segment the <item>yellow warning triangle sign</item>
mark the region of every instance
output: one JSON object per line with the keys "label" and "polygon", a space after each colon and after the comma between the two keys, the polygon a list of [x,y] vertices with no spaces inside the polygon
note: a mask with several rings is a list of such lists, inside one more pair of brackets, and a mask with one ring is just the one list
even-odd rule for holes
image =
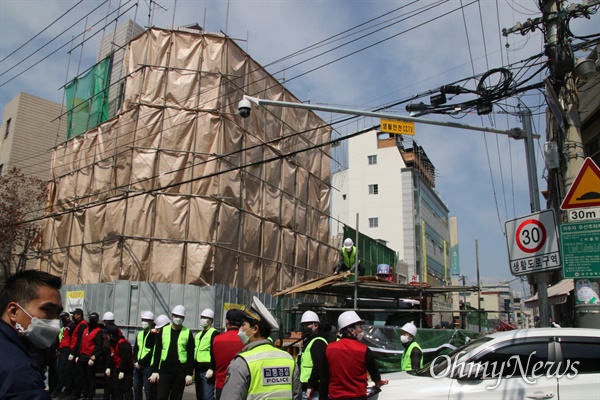
{"label": "yellow warning triangle sign", "polygon": [[589,156],[586,159],[561,205],[561,209],[565,210],[567,209],[593,207],[600,206],[600,169]]}

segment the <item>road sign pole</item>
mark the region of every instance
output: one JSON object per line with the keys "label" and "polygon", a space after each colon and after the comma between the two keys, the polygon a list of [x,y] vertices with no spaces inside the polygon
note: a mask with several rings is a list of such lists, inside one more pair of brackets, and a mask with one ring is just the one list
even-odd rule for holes
{"label": "road sign pole", "polygon": [[[534,143],[533,138],[531,116],[531,112],[527,109],[521,111],[521,115],[523,124],[523,128],[525,131],[525,150],[527,162],[529,188],[531,209],[532,213],[541,211],[539,196],[539,189],[538,185]],[[534,275],[534,279],[537,285],[538,296],[539,300],[539,313],[541,327],[549,327],[549,309],[547,287],[547,272],[541,272]]]}

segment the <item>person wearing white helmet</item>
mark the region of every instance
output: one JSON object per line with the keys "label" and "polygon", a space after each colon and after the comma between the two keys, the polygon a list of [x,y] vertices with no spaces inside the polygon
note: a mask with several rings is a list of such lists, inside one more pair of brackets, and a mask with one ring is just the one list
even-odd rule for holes
{"label": "person wearing white helmet", "polygon": [[[95,362],[99,365],[106,364],[109,358],[112,351],[111,348],[111,341],[110,336],[107,329],[111,326],[116,326],[115,321],[115,317],[114,312],[108,311],[103,314],[102,320],[103,324],[102,333],[102,342],[103,340],[102,348],[99,359]],[[107,376],[104,376],[104,399],[109,399],[114,396],[112,396],[112,387],[113,387],[111,378]],[[117,327],[119,335],[123,335],[122,334],[121,330]]]}
{"label": "person wearing white helmet", "polygon": [[195,340],[194,368],[196,396],[196,400],[215,400],[215,377],[214,379],[215,362],[212,350],[215,337],[218,335],[218,331],[213,327],[214,315],[214,310],[207,308],[200,313],[200,327],[203,329],[196,335]]}
{"label": "person wearing white helmet", "polygon": [[365,399],[368,385],[367,379],[368,373],[377,386],[386,385],[387,381],[381,380],[381,376],[373,354],[369,348],[360,341],[364,335],[361,325],[363,321],[355,311],[346,311],[338,317],[338,329],[342,338],[336,342],[330,343],[327,347],[320,388],[321,395],[329,400],[352,399]]}
{"label": "person wearing white helmet", "polygon": [[149,382],[149,379],[152,373],[151,365],[154,347],[158,332],[154,329],[154,314],[150,311],[145,311],[141,313],[141,324],[142,330],[137,333],[133,351],[134,371],[134,400],[143,400],[142,390],[146,399],[156,399],[156,385]]}
{"label": "person wearing white helmet", "polygon": [[167,315],[163,314],[162,314],[157,317],[156,318],[154,322],[155,324],[155,328],[152,330],[159,331],[165,326],[171,323],[170,319]]}
{"label": "person wearing white helmet", "polygon": [[152,383],[158,383],[157,390],[157,399],[181,400],[186,386],[192,385],[193,381],[194,351],[194,339],[190,330],[183,325],[186,314],[184,305],[176,305],[171,312],[172,319],[172,323],[163,327],[160,334],[157,336],[152,365],[152,374],[148,380]]}
{"label": "person wearing white helmet", "polygon": [[300,379],[303,395],[303,399],[312,400],[319,400],[319,387],[322,367],[328,342],[322,334],[320,330],[320,320],[318,315],[312,311],[307,311],[302,314],[301,320],[302,334],[302,349],[297,358],[300,370]]}
{"label": "person wearing white helmet", "polygon": [[358,272],[359,276],[365,276],[365,269],[362,265],[359,259],[359,253],[357,248],[354,244],[351,238],[346,238],[344,241],[343,246],[340,250],[338,262],[334,268],[334,275],[336,275],[340,272],[353,271],[355,264],[358,263]]}
{"label": "person wearing white helmet", "polygon": [[415,340],[415,337],[417,333],[417,329],[413,322],[409,322],[402,326],[401,331],[402,334],[401,339],[402,344],[405,349],[401,360],[401,370],[406,371],[415,370],[423,368],[423,353],[421,348]]}

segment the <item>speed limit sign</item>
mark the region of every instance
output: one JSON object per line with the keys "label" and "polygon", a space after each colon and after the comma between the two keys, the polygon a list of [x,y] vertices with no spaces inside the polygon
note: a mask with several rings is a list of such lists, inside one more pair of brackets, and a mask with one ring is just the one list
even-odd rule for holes
{"label": "speed limit sign", "polygon": [[558,238],[556,227],[554,210],[550,209],[505,222],[507,244],[510,262],[511,273],[516,276],[524,275],[549,270],[556,269],[561,267]]}

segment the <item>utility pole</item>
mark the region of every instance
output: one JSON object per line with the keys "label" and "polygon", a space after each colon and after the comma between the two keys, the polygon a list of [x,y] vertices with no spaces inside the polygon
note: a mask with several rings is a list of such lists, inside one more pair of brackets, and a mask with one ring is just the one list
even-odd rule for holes
{"label": "utility pole", "polygon": [[[531,211],[533,213],[541,211],[538,182],[536,173],[537,169],[536,167],[534,143],[532,133],[531,112],[527,109],[521,111],[521,116],[524,130],[527,130],[525,134],[525,144],[528,172],[529,189],[530,193]],[[541,325],[543,327],[549,326],[549,306],[547,288],[548,280],[547,273],[545,271],[534,274],[534,278],[537,284]]]}
{"label": "utility pole", "polygon": [[[585,157],[583,149],[581,133],[581,122],[578,109],[578,98],[573,71],[575,64],[573,50],[562,23],[568,17],[577,16],[576,12],[585,11],[589,8],[600,4],[600,0],[592,0],[583,4],[571,5],[564,10],[558,9],[564,1],[556,0],[542,0],[542,18],[528,19],[523,25],[519,22],[510,29],[503,29],[503,36],[516,32],[524,34],[535,29],[539,25],[543,25],[545,36],[545,53],[550,61],[550,73],[548,91],[554,91],[549,97],[558,97],[561,104],[555,105],[562,108],[560,115],[564,113],[565,138],[562,142],[562,151],[563,181],[564,193],[567,193],[583,163]],[[540,305],[540,321],[543,328],[549,326],[549,307],[547,293],[547,275],[544,271],[535,275],[535,279]],[[530,185],[532,213],[540,210],[538,191],[534,194]],[[522,113],[524,130],[531,130],[530,113]],[[533,145],[533,141],[526,137],[526,149]],[[560,122],[556,125],[561,125],[563,121],[562,115],[554,117]],[[547,129],[547,137],[551,136],[552,124]],[[562,196],[559,190],[557,197]]]}

